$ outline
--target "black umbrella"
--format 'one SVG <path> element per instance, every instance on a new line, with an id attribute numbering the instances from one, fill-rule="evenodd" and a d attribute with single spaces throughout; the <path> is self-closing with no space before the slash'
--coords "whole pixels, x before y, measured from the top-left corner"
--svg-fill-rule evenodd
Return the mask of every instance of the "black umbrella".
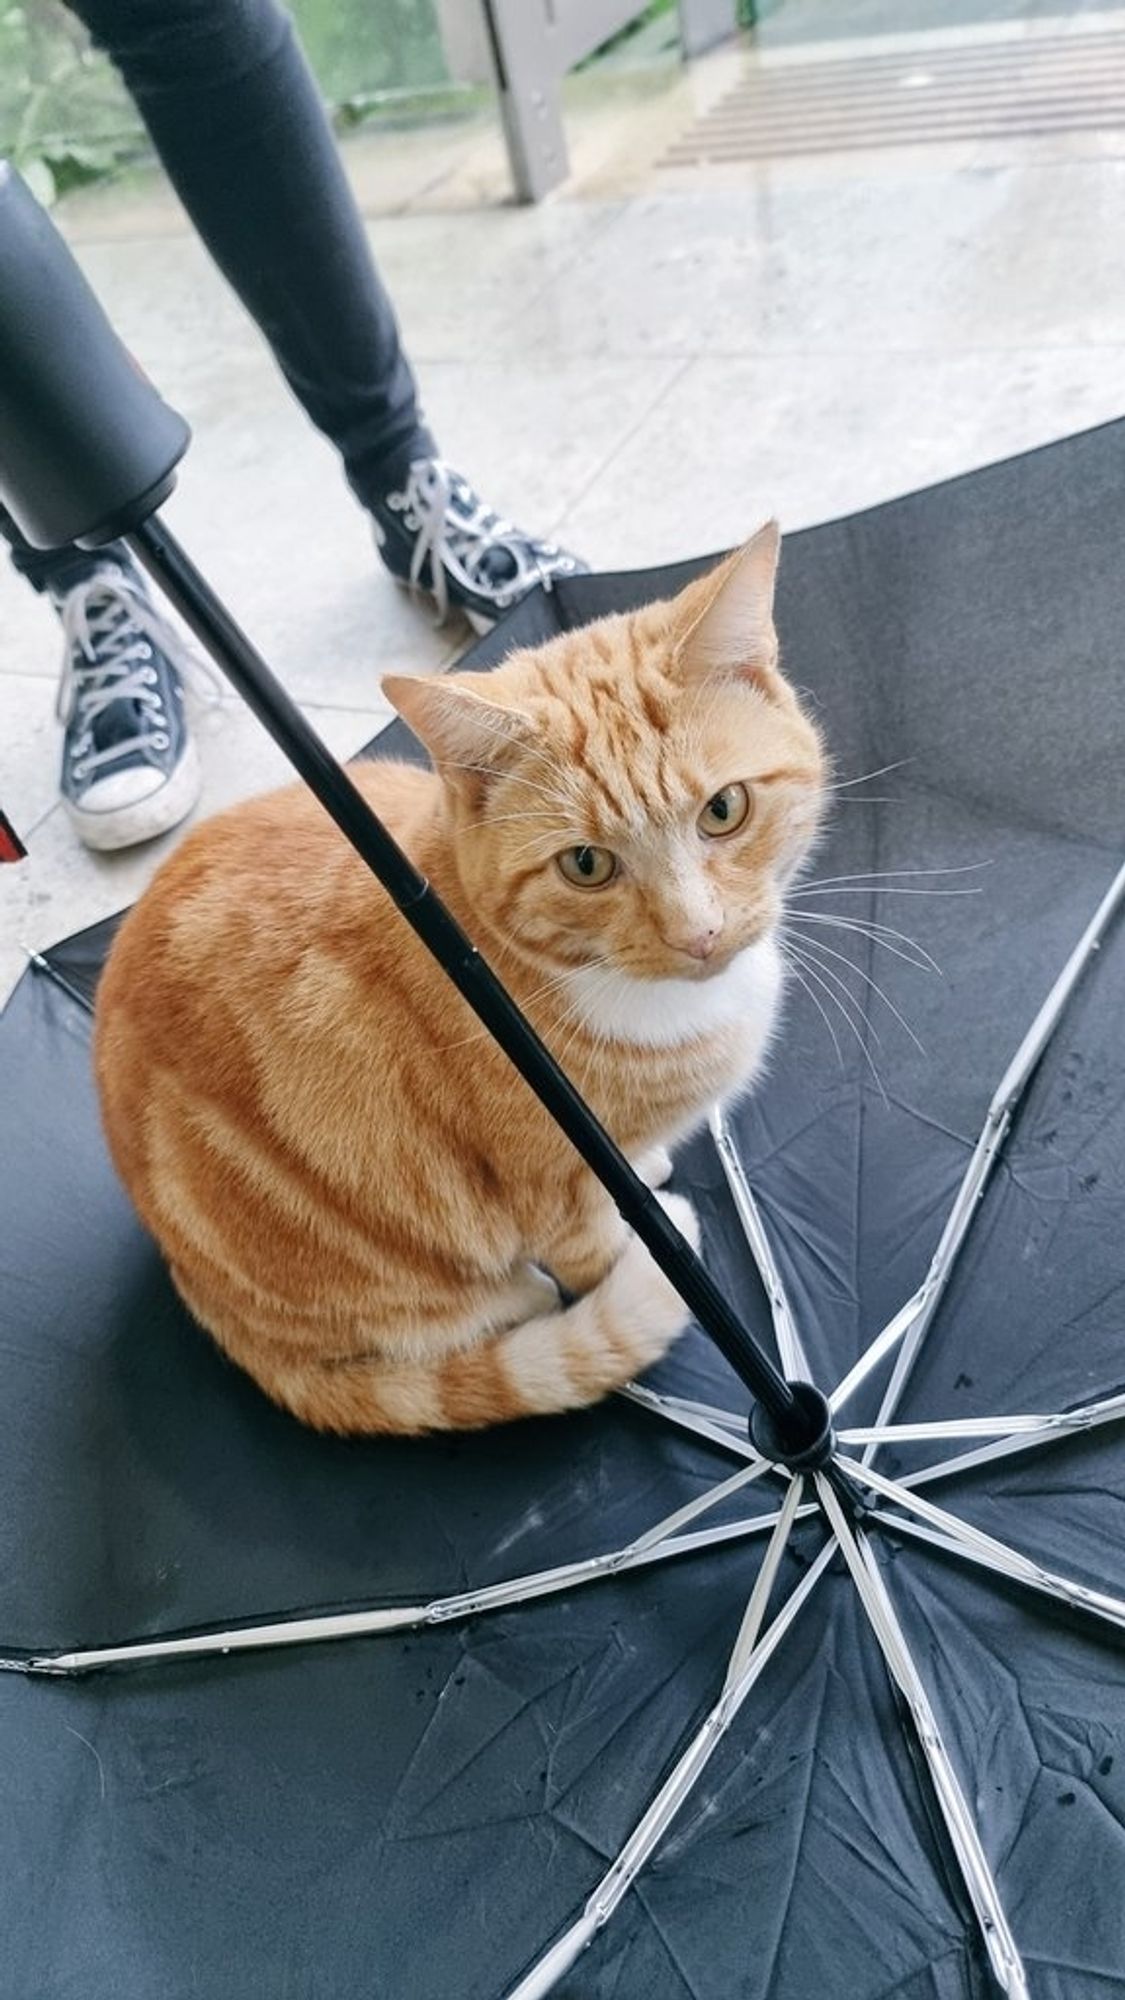
<path id="1" fill-rule="evenodd" d="M 985 1990 L 1098 1997 L 1125 1985 L 1125 1722 L 1113 1418 L 1123 1411 L 1121 928 L 1113 928 L 1125 723 L 1116 654 L 1125 427 L 1113 427 L 788 542 L 777 614 L 791 674 L 810 690 L 838 761 L 838 812 L 790 914 L 796 985 L 766 1083 L 676 1162 L 703 1220 L 707 1264 L 747 1341 L 775 1339 L 781 1375 L 817 1381 L 837 1404 L 834 1473 L 790 1471 L 760 1415 L 750 1444 L 743 1384 L 698 1332 L 646 1384 L 589 1415 L 435 1443 L 347 1443 L 306 1434 L 233 1373 L 189 1323 L 104 1158 L 88 1070 L 88 1005 L 112 925 L 51 951 L 20 985 L 0 1028 L 1 1099 L 12 1118 L 0 1274 L 3 1559 L 5 1875 L 12 1993 L 523 1995 L 860 1996 L 944 2000 Z M 641 576 L 583 578 L 525 604 L 465 664 L 676 588 L 699 564 Z"/>

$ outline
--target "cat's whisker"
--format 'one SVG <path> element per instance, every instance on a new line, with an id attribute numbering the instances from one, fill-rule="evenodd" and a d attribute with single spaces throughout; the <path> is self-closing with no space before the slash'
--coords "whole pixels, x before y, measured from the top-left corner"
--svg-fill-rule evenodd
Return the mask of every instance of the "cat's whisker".
<path id="1" fill-rule="evenodd" d="M 595 961 L 593 968 L 601 973 L 600 979 L 579 998 L 575 998 L 570 1006 L 553 1021 L 551 1032 L 555 1035 L 562 1027 L 572 1024 L 564 1041 L 554 1052 L 560 1066 L 565 1066 L 564 1058 L 584 1028 L 599 1050 L 609 1037 L 588 1020 L 590 1002 L 600 1000 L 622 976 L 618 968 L 607 959 L 600 962 Z"/>
<path id="2" fill-rule="evenodd" d="M 539 792 L 561 808 L 572 806 L 577 796 L 574 774 L 564 765 L 560 764 L 545 752 L 528 745 L 523 745 L 524 754 L 533 757 L 543 768 L 543 773 L 551 782 L 545 785 L 540 777 L 529 777 L 525 773 L 513 770 L 500 773 L 491 765 L 477 761 L 444 760 L 449 768 L 466 770 L 494 778 L 501 774 L 506 782 Z M 510 741 L 501 730 L 483 724 L 506 743 Z"/>
<path id="3" fill-rule="evenodd" d="M 889 1103 L 886 1090 L 873 1058 L 862 1033 L 848 1009 L 823 976 L 829 969 L 823 968 L 819 970 L 790 942 L 790 949 L 794 951 L 805 973 L 813 980 L 840 1011 L 857 1043 L 885 1105 Z M 879 1037 L 866 1014 L 844 982 L 837 978 L 837 982 L 850 1003 L 858 1009 L 860 1016 L 878 1043 Z"/>
<path id="4" fill-rule="evenodd" d="M 552 778 L 562 781 L 564 789 L 571 797 L 574 793 L 573 775 L 541 748 L 523 741 L 519 745 L 521 754 L 532 758 L 544 767 Z M 484 732 L 497 738 L 506 746 L 511 747 L 512 740 L 502 725 L 492 722 L 488 717 L 476 717 L 477 724 Z M 519 773 L 508 774 L 513 782 L 530 782 L 521 778 Z"/>
<path id="5" fill-rule="evenodd" d="M 973 897 L 981 895 L 983 891 L 979 888 L 949 888 L 902 886 L 892 884 L 874 889 L 866 886 L 844 884 L 837 886 L 808 885 L 789 890 L 789 900 L 819 898 L 824 896 L 861 895 L 870 898 L 875 895 L 882 897 L 888 896 Z"/>
<path id="6" fill-rule="evenodd" d="M 840 929 L 860 935 L 891 950 L 892 944 L 897 948 L 895 954 L 903 957 L 908 963 L 941 976 L 941 967 L 925 947 L 912 935 L 872 919 L 853 917 L 845 918 L 836 913 L 797 911 L 787 911 L 787 915 L 794 921 Z"/>
<path id="7" fill-rule="evenodd" d="M 804 944 L 818 954 L 824 954 L 845 965 L 856 973 L 884 1003 L 922 1054 L 926 1052 L 920 1040 L 895 1004 L 876 980 L 864 969 L 840 951 L 817 940 L 805 939 Z"/>
<path id="8" fill-rule="evenodd" d="M 559 810 L 565 810 L 574 803 L 574 794 L 558 789 L 553 789 L 520 773 L 504 773 L 505 782 L 524 787 L 540 794 Z M 442 767 L 493 777 L 497 774 L 488 765 L 474 762 L 445 759 Z"/>
<path id="9" fill-rule="evenodd" d="M 824 786 L 825 792 L 838 793 L 905 767 L 917 761 L 914 757 L 907 757 L 887 764 L 848 780 L 834 782 Z"/>
<path id="10" fill-rule="evenodd" d="M 919 970 L 930 971 L 942 977 L 941 969 L 930 953 L 913 938 L 890 927 L 863 919 L 847 919 L 834 914 L 786 910 L 787 921 L 801 924 L 828 927 L 861 936 Z"/>
<path id="11" fill-rule="evenodd" d="M 805 939 L 802 943 L 802 961 L 807 969 L 817 968 L 825 979 L 830 980 L 855 1010 L 878 1047 L 882 1048 L 882 1036 L 859 996 L 855 994 L 841 974 L 818 957 L 810 959 L 808 954 L 818 948 L 810 941 Z M 857 969 L 846 961 L 852 969 Z"/>
<path id="12" fill-rule="evenodd" d="M 468 1047 L 479 1042 L 487 1042 L 491 1036 L 491 1030 L 483 1026 L 479 1026 L 471 1032 L 455 1041 L 442 1043 L 436 1047 L 436 1053 L 445 1054 Z M 543 999 L 548 998 L 562 983 L 563 976 L 559 976 L 546 983 L 543 987 L 524 997 L 523 1010 Z"/>
<path id="13" fill-rule="evenodd" d="M 461 829 L 462 834 L 478 833 L 499 825 L 511 825 L 544 824 L 545 816 L 541 809 L 522 813 L 492 814 L 474 824 Z"/>
<path id="14" fill-rule="evenodd" d="M 839 1067 L 844 1068 L 843 1055 L 839 1040 L 831 1021 L 822 1004 L 806 979 L 795 956 L 783 948 L 783 954 L 794 977 L 821 1016 L 834 1047 Z"/>
<path id="15" fill-rule="evenodd" d="M 574 773 L 569 767 L 540 746 L 532 745 L 521 739 L 520 748 L 521 756 L 531 758 L 537 766 L 541 767 L 552 780 L 561 785 L 563 792 L 570 796 L 576 790 Z M 494 731 L 507 741 L 502 730 Z"/>
<path id="16" fill-rule="evenodd" d="M 540 986 L 521 998 L 523 1010 L 550 996 L 565 986 L 569 976 L 569 970 L 564 969 L 554 974 Z M 466 1036 L 453 1042 L 442 1044 L 437 1052 L 442 1054 L 471 1045 L 475 1042 L 489 1040 L 492 1031 L 482 1025 Z M 490 957 L 494 970 L 498 970 L 506 959 L 511 959 L 515 955 L 511 945 L 503 945 L 491 952 Z"/>
<path id="17" fill-rule="evenodd" d="M 559 829 L 549 835 L 546 829 L 524 841 L 519 846 L 505 850 L 508 861 L 517 860 L 530 853 L 538 846 L 542 847 L 542 862 L 546 865 L 557 857 L 560 851 L 569 846 L 577 847 L 586 844 L 586 837 L 572 827 L 566 831 Z"/>
<path id="18" fill-rule="evenodd" d="M 794 967 L 799 967 L 821 990 L 844 1019 L 851 1032 L 863 1046 L 861 1034 L 852 1015 L 812 961 L 806 958 L 799 948 L 790 940 L 788 946 L 790 960 Z M 845 988 L 849 1000 L 851 999 L 850 990 Z"/>
<path id="19" fill-rule="evenodd" d="M 934 867 L 908 868 L 845 873 L 830 877 L 811 878 L 798 886 L 802 889 L 825 888 L 832 886 L 859 884 L 874 882 L 896 882 L 904 878 L 958 875 L 973 872 L 979 872 L 992 866 L 991 859 L 974 863 Z M 939 891 L 930 893 L 979 893 L 979 891 Z"/>

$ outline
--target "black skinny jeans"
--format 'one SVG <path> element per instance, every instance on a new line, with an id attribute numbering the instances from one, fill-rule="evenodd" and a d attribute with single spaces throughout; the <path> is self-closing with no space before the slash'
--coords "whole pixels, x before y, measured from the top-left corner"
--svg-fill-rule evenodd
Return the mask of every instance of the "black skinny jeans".
<path id="1" fill-rule="evenodd" d="M 411 459 L 436 450 L 418 411 L 415 381 L 402 349 L 394 310 L 377 272 L 319 95 L 287 14 L 274 0 L 68 0 L 94 40 L 114 61 L 140 112 L 172 183 L 212 256 L 268 340 L 284 376 L 313 422 L 339 448 L 351 488 L 365 506 L 400 482 Z M 38 588 L 66 589 L 91 571 L 92 559 L 78 550 L 34 552 L 0 511 L 0 530 L 11 544 L 14 566 Z"/>

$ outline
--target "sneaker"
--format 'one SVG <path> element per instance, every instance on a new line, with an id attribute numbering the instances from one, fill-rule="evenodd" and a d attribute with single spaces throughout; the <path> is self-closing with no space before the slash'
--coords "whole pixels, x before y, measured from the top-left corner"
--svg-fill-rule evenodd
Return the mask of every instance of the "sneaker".
<path id="1" fill-rule="evenodd" d="M 208 686 L 210 700 L 218 700 L 217 682 L 155 609 L 139 573 L 116 562 L 103 565 L 57 599 L 64 630 L 65 653 L 57 707 L 65 731 L 61 783 L 63 803 L 84 844 L 99 851 L 118 849 L 153 838 L 179 823 L 197 802 L 201 784 L 199 762 L 185 722 L 182 677 Z"/>
<path id="2" fill-rule="evenodd" d="M 487 507 L 467 481 L 438 458 L 413 461 L 403 490 L 389 493 L 372 507 L 376 538 L 386 567 L 412 589 L 429 593 L 436 603 L 439 623 L 443 622 L 451 605 L 462 610 L 477 631 L 485 631 L 538 584 L 551 591 L 556 578 L 584 572 L 587 566 L 574 556 L 519 529 Z"/>

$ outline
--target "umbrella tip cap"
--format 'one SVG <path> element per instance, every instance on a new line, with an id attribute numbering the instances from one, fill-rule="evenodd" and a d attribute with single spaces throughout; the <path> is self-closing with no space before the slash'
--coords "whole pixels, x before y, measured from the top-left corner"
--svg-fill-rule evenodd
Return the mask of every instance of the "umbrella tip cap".
<path id="1" fill-rule="evenodd" d="M 814 1384 L 795 1379 L 787 1384 L 797 1406 L 796 1420 L 783 1428 L 759 1401 L 750 1412 L 749 1427 L 751 1442 L 764 1457 L 793 1471 L 807 1472 L 822 1469 L 831 1461 L 836 1442 L 831 1409 L 825 1396 Z"/>

